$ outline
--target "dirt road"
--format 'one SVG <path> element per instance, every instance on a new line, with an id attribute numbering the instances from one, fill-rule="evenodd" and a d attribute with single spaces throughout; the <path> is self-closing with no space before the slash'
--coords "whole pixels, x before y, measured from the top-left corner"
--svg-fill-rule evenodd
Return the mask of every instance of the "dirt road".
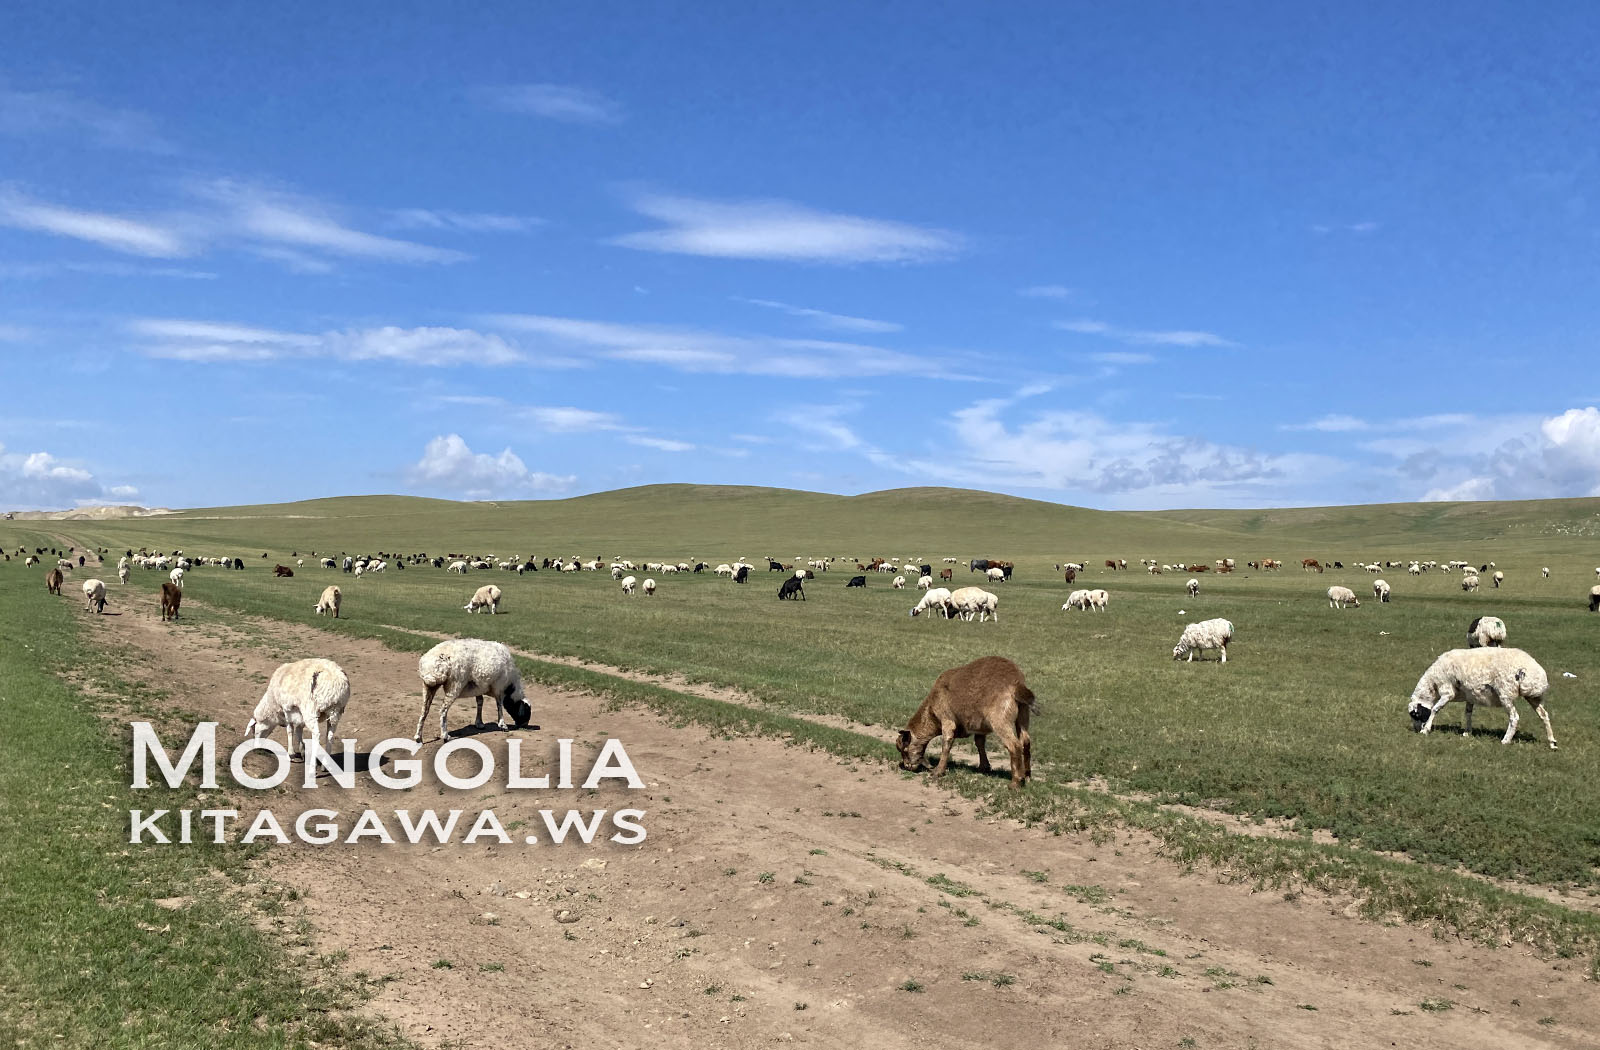
<path id="1" fill-rule="evenodd" d="M 331 786 L 235 794 L 243 809 L 270 807 L 283 823 L 311 805 L 341 810 L 347 833 L 357 810 L 375 808 L 393 831 L 395 809 L 494 810 L 516 844 L 391 845 L 273 846 L 263 874 L 301 891 L 317 953 L 346 952 L 344 967 L 388 978 L 374 1006 L 422 1042 L 479 1047 L 754 1047 L 779 1042 L 878 1047 L 1406 1047 L 1493 1048 L 1597 1046 L 1600 995 L 1579 964 L 1540 960 L 1515 947 L 1490 949 L 1352 918 L 1348 901 L 1266 894 L 1178 870 L 1138 836 L 1097 843 L 980 816 L 973 804 L 885 766 L 851 763 L 767 739 L 719 739 L 640 710 L 610 710 L 590 695 L 531 692 L 537 730 L 477 732 L 502 761 L 508 739 L 522 739 L 528 775 L 542 773 L 559 737 L 574 738 L 580 777 L 605 738 L 622 740 L 645 789 L 508 790 L 500 776 L 475 791 L 452 791 L 431 780 L 406 792 L 381 789 L 363 775 L 350 792 Z M 224 752 L 238 738 L 272 668 L 286 658 L 327 656 L 349 672 L 354 693 L 339 735 L 357 738 L 360 750 L 415 729 L 421 691 L 414 657 L 296 625 L 244 620 L 231 629 L 166 624 L 133 610 L 117 618 L 83 614 L 91 635 L 136 654 L 124 672 L 172 690 L 172 706 L 219 719 Z M 631 847 L 606 842 L 550 844 L 539 812 L 629 808 L 646 809 L 647 840 Z M 430 716 L 423 757 L 438 748 L 436 717 Z M 470 724 L 471 705 L 456 705 L 452 727 Z"/>

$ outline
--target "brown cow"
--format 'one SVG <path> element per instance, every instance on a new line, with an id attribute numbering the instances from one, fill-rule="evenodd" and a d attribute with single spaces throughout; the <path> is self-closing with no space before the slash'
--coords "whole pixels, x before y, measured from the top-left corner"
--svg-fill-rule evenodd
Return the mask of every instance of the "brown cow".
<path id="1" fill-rule="evenodd" d="M 1118 565 L 1117 561 L 1110 559 L 1106 559 L 1104 563 L 1105 567 L 1114 570 L 1118 570 Z"/>
<path id="2" fill-rule="evenodd" d="M 1324 571 L 1317 559 L 1311 558 L 1302 559 L 1302 565 L 1303 571 L 1310 571 L 1314 570 L 1320 573 Z"/>
<path id="3" fill-rule="evenodd" d="M 48 593 L 54 594 L 59 596 L 64 582 L 64 575 L 60 567 L 52 570 L 47 574 L 45 581 Z"/>
<path id="4" fill-rule="evenodd" d="M 183 591 L 177 586 L 169 582 L 162 582 L 161 587 L 160 599 L 161 617 L 163 622 L 177 619 Z"/>

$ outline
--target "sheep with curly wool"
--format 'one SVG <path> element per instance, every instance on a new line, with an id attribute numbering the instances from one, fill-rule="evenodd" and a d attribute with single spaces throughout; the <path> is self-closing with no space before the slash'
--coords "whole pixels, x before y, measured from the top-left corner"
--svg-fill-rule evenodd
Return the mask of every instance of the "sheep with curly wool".
<path id="1" fill-rule="evenodd" d="M 330 751 L 338 723 L 345 711 L 350 697 L 350 683 L 347 675 L 335 662 L 324 659 L 306 659 L 283 664 L 276 669 L 244 732 L 246 736 L 259 739 L 279 727 L 285 728 L 291 756 L 304 753 L 304 732 L 309 727 L 311 741 Z M 326 726 L 324 743 L 321 726 Z"/>
<path id="2" fill-rule="evenodd" d="M 1445 652 L 1425 671 L 1411 695 L 1407 708 L 1415 729 L 1424 734 L 1429 733 L 1440 709 L 1459 694 L 1466 705 L 1462 735 L 1470 735 L 1473 708 L 1476 703 L 1497 703 L 1507 710 L 1509 725 L 1500 743 L 1508 744 L 1515 734 L 1520 719 L 1514 703 L 1519 698 L 1526 700 L 1543 722 L 1550 749 L 1558 747 L 1544 703 L 1549 686 L 1547 673 L 1530 655 L 1520 649 L 1496 647 L 1456 649 Z"/>
<path id="3" fill-rule="evenodd" d="M 1500 618 L 1492 616 L 1481 616 L 1474 619 L 1469 626 L 1467 634 L 1469 648 L 1485 648 L 1502 646 L 1507 638 L 1507 631 L 1504 623 Z"/>
<path id="4" fill-rule="evenodd" d="M 342 599 L 342 590 L 336 585 L 330 585 L 324 589 L 314 609 L 315 613 L 320 616 L 330 612 L 339 619 Z"/>
<path id="5" fill-rule="evenodd" d="M 492 696 L 496 703 L 498 728 L 507 729 L 506 714 L 510 713 L 518 727 L 528 727 L 531 711 L 514 657 L 503 643 L 479 639 L 454 639 L 439 643 L 422 656 L 419 662 L 419 675 L 427 689 L 413 740 L 421 743 L 424 722 L 437 695 L 441 700 L 440 731 L 443 742 L 451 739 L 447 726 L 448 710 L 457 699 L 475 695 L 477 702 L 476 726 L 482 726 L 484 697 Z"/>
<path id="6" fill-rule="evenodd" d="M 969 622 L 975 618 L 981 623 L 991 617 L 998 623 L 997 596 L 978 587 L 963 587 L 952 592 L 948 605 L 952 612 L 964 620 Z"/>
<path id="7" fill-rule="evenodd" d="M 1198 579 L 1194 578 L 1190 578 L 1187 582 L 1186 587 L 1188 593 L 1191 598 L 1197 596 L 1200 586 Z"/>
<path id="8" fill-rule="evenodd" d="M 475 613 L 486 607 L 492 615 L 497 614 L 497 607 L 503 591 L 495 585 L 489 584 L 478 588 L 464 608 L 467 611 Z"/>
<path id="9" fill-rule="evenodd" d="M 1474 574 L 1464 576 L 1461 582 L 1461 587 L 1464 592 L 1472 592 L 1477 590 L 1480 584 L 1479 577 Z"/>
<path id="10" fill-rule="evenodd" d="M 910 616 L 914 618 L 926 612 L 932 617 L 932 610 L 937 608 L 942 618 L 948 619 L 950 615 L 949 602 L 953 594 L 948 588 L 930 588 L 910 611 Z"/>
<path id="11" fill-rule="evenodd" d="M 1174 661 L 1187 655 L 1187 662 L 1193 662 L 1196 654 L 1208 649 L 1218 649 L 1220 653 L 1220 662 L 1225 664 L 1227 659 L 1227 646 L 1234 636 L 1234 626 L 1227 620 L 1220 617 L 1187 625 L 1173 651 Z"/>
<path id="12" fill-rule="evenodd" d="M 1063 611 L 1074 609 L 1086 611 L 1090 606 L 1090 589 L 1079 589 L 1071 592 L 1066 603 L 1062 607 Z"/>
<path id="13" fill-rule="evenodd" d="M 104 582 L 98 579 L 88 579 L 83 582 L 81 587 L 86 599 L 88 608 L 98 613 L 103 613 L 105 605 L 106 586 Z"/>
<path id="14" fill-rule="evenodd" d="M 1390 597 L 1391 589 L 1389 584 L 1383 579 L 1374 580 L 1373 586 L 1374 596 L 1380 603 L 1386 603 L 1390 601 Z"/>
<path id="15" fill-rule="evenodd" d="M 1328 588 L 1327 595 L 1331 608 L 1359 607 L 1360 604 L 1351 588 L 1336 585 Z"/>

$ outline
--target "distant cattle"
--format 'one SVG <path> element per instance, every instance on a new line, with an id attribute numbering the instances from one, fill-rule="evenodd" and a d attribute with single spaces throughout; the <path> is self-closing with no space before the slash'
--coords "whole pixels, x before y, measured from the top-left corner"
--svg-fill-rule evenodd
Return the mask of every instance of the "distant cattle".
<path id="1" fill-rule="evenodd" d="M 969 572 L 986 571 L 990 566 L 990 562 L 986 559 L 972 559 L 969 563 Z"/>
<path id="2" fill-rule="evenodd" d="M 781 600 L 787 599 L 792 600 L 805 600 L 801 579 L 797 577 L 790 577 L 784 581 L 779 590 L 777 597 Z"/>
<path id="3" fill-rule="evenodd" d="M 285 577 L 291 577 L 295 574 L 290 567 L 278 564 L 274 568 L 275 576 L 280 578 Z"/>
<path id="4" fill-rule="evenodd" d="M 852 576 L 847 583 L 845 588 L 866 588 L 866 577 L 863 575 Z"/>

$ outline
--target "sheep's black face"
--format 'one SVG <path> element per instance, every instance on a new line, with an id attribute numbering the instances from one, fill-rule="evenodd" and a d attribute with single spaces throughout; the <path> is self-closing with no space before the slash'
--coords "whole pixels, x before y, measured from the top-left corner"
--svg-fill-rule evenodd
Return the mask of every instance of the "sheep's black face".
<path id="1" fill-rule="evenodd" d="M 516 698 L 508 697 L 503 702 L 508 713 L 512 716 L 515 723 L 518 727 L 526 727 L 531 719 L 531 705 L 523 698 Z"/>
<path id="2" fill-rule="evenodd" d="M 1413 728 L 1419 730 L 1426 723 L 1430 710 L 1427 704 L 1420 701 L 1413 701 L 1408 708 L 1408 712 L 1413 724 Z"/>

